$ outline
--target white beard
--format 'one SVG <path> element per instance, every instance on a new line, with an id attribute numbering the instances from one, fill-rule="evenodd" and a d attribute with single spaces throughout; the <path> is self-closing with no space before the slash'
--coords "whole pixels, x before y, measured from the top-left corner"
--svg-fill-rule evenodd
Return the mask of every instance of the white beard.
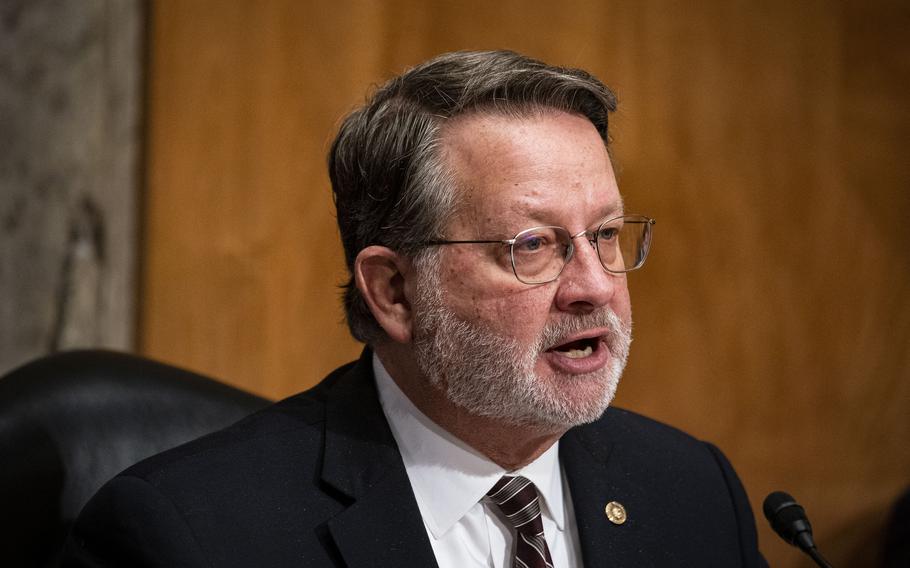
<path id="1" fill-rule="evenodd" d="M 459 317 L 445 304 L 436 267 L 427 266 L 421 273 L 413 304 L 415 323 L 415 355 L 417 364 L 423 375 L 453 403 L 473 415 L 496 419 L 512 425 L 541 427 L 551 429 L 566 429 L 599 419 L 612 400 L 627 360 L 631 338 L 631 326 L 623 323 L 613 311 L 606 307 L 590 314 L 571 316 L 546 325 L 534 345 L 524 348 L 514 339 L 497 334 L 482 323 L 470 322 Z M 610 364 L 597 371 L 583 374 L 556 373 L 544 377 L 538 376 L 535 369 L 538 358 L 545 350 L 559 344 L 572 334 L 594 328 L 607 328 L 606 345 L 611 354 Z"/>

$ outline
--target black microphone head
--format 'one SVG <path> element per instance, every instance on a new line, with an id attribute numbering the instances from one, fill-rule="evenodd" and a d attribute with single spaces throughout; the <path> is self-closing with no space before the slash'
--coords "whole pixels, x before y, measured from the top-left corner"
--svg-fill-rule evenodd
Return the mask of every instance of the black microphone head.
<path id="1" fill-rule="evenodd" d="M 769 521 L 774 522 L 774 519 L 777 513 L 783 508 L 791 506 L 796 506 L 801 508 L 790 494 L 780 491 L 776 491 L 769 494 L 765 499 L 763 503 L 763 511 L 765 516 Z"/>
<path id="2" fill-rule="evenodd" d="M 763 511 L 775 532 L 790 544 L 803 548 L 807 545 L 815 546 L 812 540 L 812 529 L 804 510 L 795 500 L 792 496 L 784 492 L 776 491 L 767 496 L 763 504 Z"/>

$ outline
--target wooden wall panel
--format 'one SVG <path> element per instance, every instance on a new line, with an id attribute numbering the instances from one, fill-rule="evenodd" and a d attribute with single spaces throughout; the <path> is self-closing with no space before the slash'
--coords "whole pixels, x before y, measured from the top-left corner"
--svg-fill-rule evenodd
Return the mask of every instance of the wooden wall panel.
<path id="1" fill-rule="evenodd" d="M 343 270 L 323 158 L 339 116 L 362 100 L 368 86 L 434 54 L 452 49 L 509 47 L 552 62 L 587 67 L 619 91 L 622 107 L 614 122 L 621 185 L 631 209 L 657 217 L 655 249 L 647 268 L 631 277 L 637 339 L 618 401 L 720 444 L 736 465 L 758 510 L 765 493 L 783 487 L 798 496 L 814 516 L 818 538 L 836 565 L 868 565 L 888 504 L 910 480 L 910 262 L 908 129 L 908 9 L 898 3 L 597 1 L 575 2 L 333 2 L 161 2 L 154 3 L 141 338 L 144 353 L 212 374 L 274 398 L 303 389 L 360 350 L 346 334 L 337 296 Z M 759 520 L 763 548 L 774 566 L 804 566 L 796 551 L 775 539 Z"/>
<path id="2" fill-rule="evenodd" d="M 149 163 L 142 342 L 144 352 L 209 372 L 267 395 L 288 394 L 313 382 L 323 371 L 347 360 L 359 350 L 340 324 L 337 284 L 342 282 L 343 269 L 324 164 L 325 151 L 338 116 L 350 108 L 377 71 L 368 54 L 380 40 L 369 3 L 340 10 L 329 3 L 271 2 L 267 3 L 163 2 L 155 4 Z"/>

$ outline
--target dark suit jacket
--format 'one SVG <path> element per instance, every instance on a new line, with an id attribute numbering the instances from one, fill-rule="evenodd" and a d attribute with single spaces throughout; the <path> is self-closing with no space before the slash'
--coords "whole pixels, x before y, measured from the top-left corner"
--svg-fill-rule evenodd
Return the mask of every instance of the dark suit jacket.
<path id="1" fill-rule="evenodd" d="M 349 566 L 428 567 L 437 565 L 403 463 L 379 404 L 368 351 L 360 361 L 338 369 L 313 389 L 275 404 L 229 428 L 141 462 L 114 478 L 86 505 L 69 539 L 64 566 L 259 567 L 312 566 Z M 626 411 L 610 408 L 599 422 L 570 430 L 562 439 L 559 453 L 570 484 L 585 566 L 707 566 L 728 567 L 761 565 L 753 516 L 741 483 L 720 451 L 679 431 Z M 628 520 L 616 526 L 604 514 L 604 505 L 613 500 L 625 505 Z"/>

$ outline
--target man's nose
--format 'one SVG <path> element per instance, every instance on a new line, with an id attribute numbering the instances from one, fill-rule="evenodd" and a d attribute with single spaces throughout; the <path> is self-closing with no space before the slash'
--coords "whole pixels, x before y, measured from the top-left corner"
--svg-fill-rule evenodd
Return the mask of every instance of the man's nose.
<path id="1" fill-rule="evenodd" d="M 609 304 L 615 293 L 616 287 L 625 285 L 625 274 L 615 274 L 607 272 L 599 260 L 595 244 L 589 240 L 585 233 L 575 236 L 574 252 L 557 280 L 559 284 L 555 300 L 559 309 L 564 312 L 584 314 Z"/>

